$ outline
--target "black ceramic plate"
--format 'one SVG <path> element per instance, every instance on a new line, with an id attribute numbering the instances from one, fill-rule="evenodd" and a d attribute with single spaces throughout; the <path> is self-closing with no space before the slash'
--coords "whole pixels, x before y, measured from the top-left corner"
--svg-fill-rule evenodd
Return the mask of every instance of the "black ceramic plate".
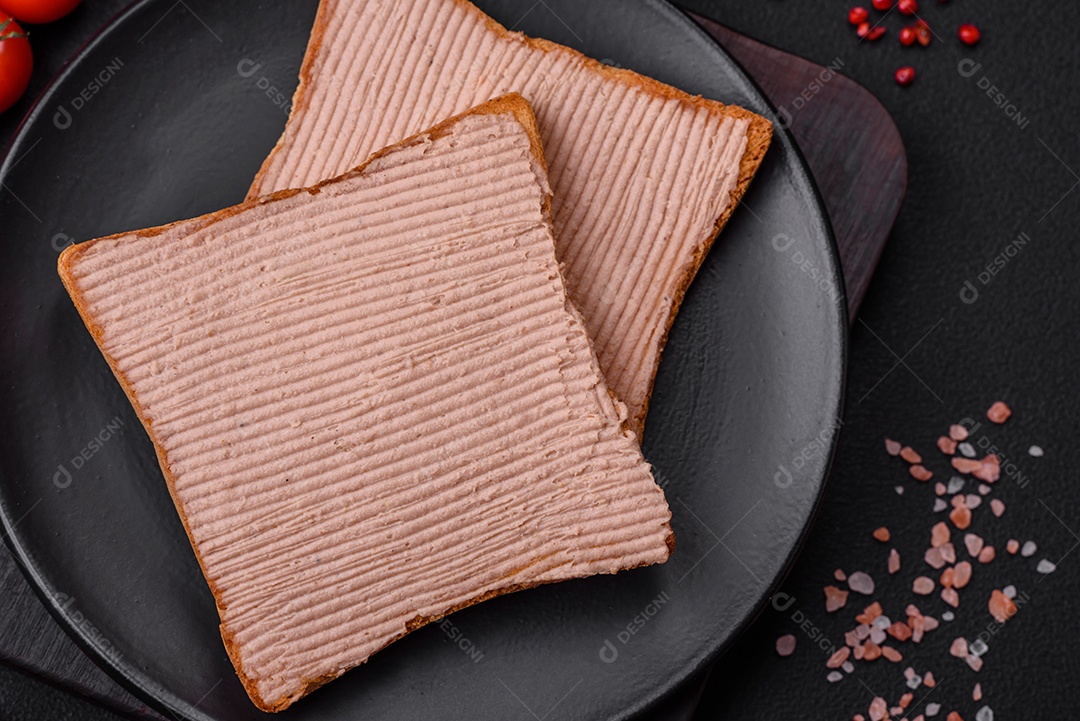
<path id="1" fill-rule="evenodd" d="M 236 721 L 260 716 L 245 696 L 221 645 L 214 605 L 166 490 L 149 441 L 62 288 L 54 270 L 58 252 L 69 242 L 194 216 L 238 202 L 281 131 L 316 4 L 292 1 L 143 0 L 121 15 L 66 68 L 21 127 L 0 174 L 0 399 L 0 508 L 8 544 L 53 613 L 92 656 L 144 699 L 181 717 Z M 290 719 L 622 719 L 650 704 L 718 653 L 751 620 L 792 559 L 813 513 L 831 456 L 843 386 L 846 322 L 837 257 L 821 203 L 790 136 L 780 130 L 749 193 L 691 288 L 664 354 L 643 446 L 668 494 L 678 543 L 674 557 L 664 566 L 548 586 L 495 599 L 423 628 L 282 714 Z M 480 5 L 508 26 L 566 44 L 694 92 L 769 113 L 766 101 L 731 59 L 677 11 L 660 1 L 484 0 Z"/>

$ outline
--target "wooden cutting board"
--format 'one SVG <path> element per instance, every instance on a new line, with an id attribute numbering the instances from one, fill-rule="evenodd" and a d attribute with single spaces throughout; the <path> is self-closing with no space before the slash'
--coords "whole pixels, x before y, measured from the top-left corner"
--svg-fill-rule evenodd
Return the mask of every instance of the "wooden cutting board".
<path id="1" fill-rule="evenodd" d="M 907 175 L 906 156 L 898 130 L 881 104 L 863 87 L 831 70 L 753 40 L 692 13 L 691 17 L 740 62 L 778 109 L 776 123 L 791 130 L 802 150 L 820 190 L 833 225 L 841 257 L 851 318 L 855 317 L 903 199 Z M 5 549 L 0 549 L 0 605 L 6 612 L 0 615 L 0 660 L 132 718 L 168 721 L 119 686 L 76 647 L 43 607 Z M 674 693 L 661 707 L 645 715 L 642 721 L 687 721 L 691 718 L 704 682 L 696 678 Z"/>

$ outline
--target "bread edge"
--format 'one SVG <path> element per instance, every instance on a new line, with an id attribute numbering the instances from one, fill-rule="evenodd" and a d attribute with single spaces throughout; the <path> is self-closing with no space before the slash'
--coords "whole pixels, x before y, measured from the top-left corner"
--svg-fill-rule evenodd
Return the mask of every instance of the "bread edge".
<path id="1" fill-rule="evenodd" d="M 693 95 L 633 70 L 606 65 L 572 48 L 541 38 L 533 38 L 521 32 L 509 30 L 467 0 L 450 0 L 481 16 L 488 28 L 499 36 L 520 42 L 544 52 L 564 52 L 583 60 L 587 68 L 620 82 L 639 87 L 652 94 L 682 101 L 732 118 L 748 120 L 747 147 L 741 158 L 737 187 L 731 192 L 728 205 L 715 222 L 713 233 L 697 247 L 689 268 L 676 290 L 658 342 L 657 354 L 639 413 L 630 420 L 630 427 L 641 439 L 662 353 L 686 292 L 720 233 L 743 198 L 771 143 L 774 128 L 768 119 L 744 108 Z M 294 106 L 290 112 L 290 122 L 298 107 L 308 107 L 310 97 L 306 91 L 311 82 L 312 67 L 321 47 L 327 26 L 331 3 L 343 0 L 321 0 L 308 46 L 301 67 L 298 86 L 293 97 Z M 248 193 L 249 198 L 257 197 L 270 164 L 282 148 L 286 137 L 288 125 L 256 173 Z"/>
<path id="2" fill-rule="evenodd" d="M 58 273 L 81 318 L 123 390 L 152 442 L 167 487 L 204 577 L 213 595 L 221 623 L 219 627 L 226 651 L 247 694 L 256 707 L 265 712 L 281 712 L 312 691 L 346 673 L 301 680 L 301 688 L 293 694 L 272 700 L 264 699 L 259 693 L 255 682 L 244 670 L 238 647 L 231 632 L 224 625 L 224 610 L 218 589 L 207 572 L 207 567 L 190 530 L 188 519 L 175 491 L 175 481 L 165 451 L 155 435 L 152 425 L 125 375 L 103 345 L 103 330 L 93 318 L 76 279 L 72 274 L 72 266 L 81 254 L 98 242 L 125 237 L 134 239 L 154 236 L 179 225 L 190 224 L 192 233 L 250 208 L 305 192 L 316 194 L 324 187 L 348 180 L 360 174 L 373 162 L 390 153 L 446 134 L 454 124 L 468 116 L 491 114 L 512 114 L 528 135 L 533 158 L 546 175 L 547 165 L 535 116 L 530 104 L 519 94 L 511 93 L 489 101 L 375 153 L 352 170 L 308 188 L 279 191 L 192 219 L 179 221 L 138 231 L 118 233 L 69 246 L 60 254 L 57 264 Z M 406 630 L 372 653 L 376 653 L 414 630 L 464 608 L 497 596 L 556 581 L 514 584 L 487 592 L 453 607 L 441 614 L 429 617 L 417 617 L 406 624 Z M 554 238 L 551 216 L 551 193 L 545 192 L 542 203 L 542 211 L 550 236 Z M 675 541 L 670 519 L 666 523 L 668 556 L 674 551 Z M 585 328 L 564 284 L 563 291 L 570 311 Z M 593 365 L 602 380 L 603 374 L 590 339 L 588 345 Z M 624 421 L 622 431 L 632 432 L 631 427 Z"/>

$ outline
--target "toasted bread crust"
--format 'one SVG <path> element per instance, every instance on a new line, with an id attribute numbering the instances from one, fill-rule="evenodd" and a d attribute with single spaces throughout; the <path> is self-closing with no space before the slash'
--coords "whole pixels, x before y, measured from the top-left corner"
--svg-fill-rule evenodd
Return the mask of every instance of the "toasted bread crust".
<path id="1" fill-rule="evenodd" d="M 719 234 L 744 196 L 771 142 L 773 127 L 767 119 L 743 108 L 692 95 L 679 89 L 633 71 L 604 64 L 574 49 L 540 38 L 532 38 L 520 32 L 510 31 L 467 0 L 450 0 L 482 19 L 489 30 L 502 38 L 507 38 L 539 51 L 563 53 L 582 60 L 589 69 L 616 82 L 637 87 L 651 94 L 684 102 L 717 114 L 748 121 L 746 150 L 741 158 L 737 185 L 730 194 L 728 205 L 716 220 L 713 233 L 696 250 L 687 271 L 677 287 L 669 314 L 664 324 L 649 382 L 640 412 L 630 420 L 631 429 L 641 438 L 658 367 L 669 333 L 687 290 Z M 288 135 L 288 129 L 300 108 L 307 108 L 309 101 L 307 90 L 312 81 L 312 69 L 321 49 L 331 12 L 331 5 L 342 0 L 321 0 L 311 38 L 301 67 L 299 84 L 293 98 L 293 107 L 287 127 L 256 175 L 248 194 L 249 199 L 259 195 L 272 161 L 282 149 Z"/>
<path id="2" fill-rule="evenodd" d="M 192 231 L 208 226 L 249 209 L 302 193 L 318 194 L 322 188 L 346 181 L 362 173 L 374 161 L 392 152 L 446 134 L 455 123 L 468 116 L 511 114 L 527 133 L 534 160 L 546 174 L 547 168 L 536 119 L 529 103 L 519 94 L 509 94 L 492 100 L 374 154 L 366 161 L 352 170 L 308 188 L 280 191 L 193 219 L 180 221 L 135 232 L 120 233 L 68 246 L 58 258 L 58 273 L 83 321 L 134 409 L 151 440 L 170 494 L 196 557 L 214 596 L 220 618 L 224 620 L 225 608 L 221 601 L 222 595 L 208 574 L 206 565 L 193 536 L 187 516 L 175 489 L 175 479 L 166 452 L 156 436 L 152 423 L 139 401 L 132 385 L 104 346 L 104 331 L 94 319 L 73 270 L 73 265 L 84 252 L 98 242 L 125 237 L 132 239 L 155 236 L 175 226 L 188 225 Z M 223 622 L 220 629 L 225 648 L 248 695 L 259 709 L 269 712 L 282 711 L 297 700 L 340 675 L 336 674 L 303 680 L 300 691 L 277 699 L 265 699 L 259 693 L 255 680 L 245 672 L 238 645 Z M 541 584 L 512 584 L 486 593 L 458 605 L 437 616 L 415 618 L 407 626 L 404 632 L 385 645 L 391 643 L 410 632 L 455 611 L 494 597 Z M 551 225 L 551 196 L 545 193 L 542 210 L 550 231 Z M 667 526 L 669 556 L 674 547 L 674 535 L 669 522 Z M 594 352 L 592 352 L 594 368 L 603 376 Z M 570 311 L 577 315 L 571 304 Z"/>

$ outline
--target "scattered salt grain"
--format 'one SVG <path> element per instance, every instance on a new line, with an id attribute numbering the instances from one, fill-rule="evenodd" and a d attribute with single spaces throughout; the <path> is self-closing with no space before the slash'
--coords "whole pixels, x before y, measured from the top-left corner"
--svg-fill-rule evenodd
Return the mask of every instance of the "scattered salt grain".
<path id="1" fill-rule="evenodd" d="M 913 690 L 918 688 L 922 684 L 921 677 L 915 676 L 907 679 L 906 684 L 908 688 Z"/>
<path id="2" fill-rule="evenodd" d="M 1008 405 L 1001 401 L 997 401 L 987 410 L 987 416 L 990 421 L 996 424 L 1002 424 L 1006 422 L 1011 415 L 1012 411 Z"/>
<path id="3" fill-rule="evenodd" d="M 925 708 L 925 715 L 928 717 L 932 717 L 937 716 L 940 710 L 940 704 L 934 703 L 928 703 Z"/>
<path id="4" fill-rule="evenodd" d="M 841 668 L 844 672 L 849 674 L 854 671 L 854 664 L 850 661 L 845 661 L 841 666 Z"/>
<path id="5" fill-rule="evenodd" d="M 894 487 L 895 492 L 899 495 L 903 495 L 904 493 L 904 488 L 902 485 L 898 485 Z"/>
<path id="6" fill-rule="evenodd" d="M 939 548 L 939 551 L 942 559 L 947 563 L 955 563 L 956 560 L 955 549 L 954 545 L 950 542 L 943 545 Z"/>
<path id="7" fill-rule="evenodd" d="M 983 663 L 981 657 L 969 655 L 965 660 L 971 669 L 977 672 L 981 670 Z"/>
<path id="8" fill-rule="evenodd" d="M 993 546 L 986 545 L 980 552 L 977 559 L 981 563 L 986 564 L 992 562 L 996 556 L 996 552 Z"/>
<path id="9" fill-rule="evenodd" d="M 994 714 L 992 710 L 989 706 L 982 706 L 976 713 L 975 721 L 994 721 Z"/>
<path id="10" fill-rule="evenodd" d="M 959 596 L 956 590 L 952 588 L 944 588 L 941 593 L 941 597 L 944 602 L 955 608 L 959 606 Z"/>
<path id="11" fill-rule="evenodd" d="M 951 495 L 959 492 L 965 486 L 965 481 L 962 477 L 954 476 L 950 478 L 950 479 L 946 487 L 947 493 Z"/>
<path id="12" fill-rule="evenodd" d="M 978 488 L 978 492 L 982 495 L 986 495 L 990 493 L 992 489 L 989 485 L 984 484 L 980 484 Z"/>
<path id="13" fill-rule="evenodd" d="M 957 424 L 950 425 L 949 434 L 950 438 L 957 441 L 964 441 L 968 436 L 968 430 L 964 426 Z"/>
<path id="14" fill-rule="evenodd" d="M 945 611 L 942 615 L 942 620 L 949 622 L 953 621 L 955 617 L 954 613 L 951 611 Z"/>
<path id="15" fill-rule="evenodd" d="M 979 702 L 982 698 L 982 691 L 980 683 L 976 683 L 973 689 L 972 696 L 974 701 Z"/>
<path id="16" fill-rule="evenodd" d="M 886 717 L 888 710 L 885 700 L 881 697 L 875 697 L 872 701 L 868 710 L 868 714 L 871 721 L 881 721 Z"/>
<path id="17" fill-rule="evenodd" d="M 936 513 L 944 510 L 948 507 L 948 503 L 941 498 L 936 498 L 934 504 L 933 511 Z"/>
<path id="18" fill-rule="evenodd" d="M 981 495 L 973 494 L 967 494 L 965 497 L 966 505 L 969 509 L 973 510 L 977 508 L 981 505 L 982 501 Z"/>
<path id="19" fill-rule="evenodd" d="M 1043 559 L 1039 561 L 1036 569 L 1038 573 L 1045 574 L 1053 573 L 1056 569 L 1056 564 L 1046 559 Z"/>
<path id="20" fill-rule="evenodd" d="M 1000 590 L 996 589 L 992 591 L 988 604 L 988 608 L 990 613 L 998 623 L 1003 624 L 1016 613 L 1018 609 L 1017 605 Z"/>
<path id="21" fill-rule="evenodd" d="M 837 669 L 847 660 L 851 653 L 851 649 L 845 646 L 834 652 L 825 665 L 831 669 Z"/>
<path id="22" fill-rule="evenodd" d="M 776 642 L 776 653 L 782 657 L 790 656 L 794 652 L 796 645 L 796 637 L 791 634 L 787 634 L 778 638 Z"/>
<path id="23" fill-rule="evenodd" d="M 957 637 L 952 643 L 950 647 L 950 654 L 955 657 L 960 658 L 966 657 L 968 654 L 968 643 L 964 637 Z"/>
<path id="24" fill-rule="evenodd" d="M 992 499 L 990 503 L 991 510 L 993 514 L 997 517 L 1001 517 L 1005 510 L 1005 504 L 999 499 Z"/>
<path id="25" fill-rule="evenodd" d="M 919 576 L 914 580 L 912 589 L 914 593 L 921 595 L 928 595 L 934 591 L 934 581 L 928 577 L 924 576 Z"/>
<path id="26" fill-rule="evenodd" d="M 1002 589 L 1002 593 L 1009 599 L 1016 599 L 1017 591 L 1014 585 L 1009 585 Z"/>
<path id="27" fill-rule="evenodd" d="M 873 644 L 878 645 L 882 644 L 885 640 L 886 634 L 884 630 L 876 628 L 872 628 L 870 634 L 870 642 Z"/>
<path id="28" fill-rule="evenodd" d="M 838 568 L 834 572 L 834 578 L 838 581 L 842 582 L 846 580 L 847 576 L 843 570 Z"/>
<path id="29" fill-rule="evenodd" d="M 938 522 L 931 528 L 931 547 L 937 548 L 942 546 L 949 541 L 951 537 L 951 533 L 947 525 L 943 522 Z"/>
<path id="30" fill-rule="evenodd" d="M 922 456 L 909 446 L 905 446 L 900 452 L 900 457 L 904 460 L 911 464 L 920 464 L 922 461 Z"/>
<path id="31" fill-rule="evenodd" d="M 893 622 L 885 615 L 881 615 L 874 619 L 871 625 L 872 629 L 884 630 L 889 628 Z"/>
<path id="32" fill-rule="evenodd" d="M 1037 550 L 1037 546 L 1034 542 L 1029 540 L 1024 543 L 1019 553 L 1024 557 L 1029 557 L 1033 555 Z"/>
<path id="33" fill-rule="evenodd" d="M 1033 445 L 1029 448 L 1028 452 L 1031 457 L 1043 457 L 1044 453 L 1043 449 L 1037 445 Z"/>
<path id="34" fill-rule="evenodd" d="M 889 574 L 896 574 L 900 569 L 901 563 L 899 553 L 894 547 L 890 552 L 888 559 L 888 570 Z"/>
<path id="35" fill-rule="evenodd" d="M 826 598 L 826 611 L 831 613 L 843 608 L 847 601 L 848 597 L 848 591 L 839 588 L 835 586 L 830 585 L 823 588 Z"/>
<path id="36" fill-rule="evenodd" d="M 1019 542 L 1014 539 L 1010 539 L 1007 543 L 1006 549 L 1009 554 L 1015 555 L 1019 549 Z"/>
<path id="37" fill-rule="evenodd" d="M 988 648 L 987 644 L 981 639 L 977 639 L 970 644 L 969 654 L 982 657 L 987 652 Z"/>
<path id="38" fill-rule="evenodd" d="M 944 483 L 939 482 L 935 482 L 935 491 L 936 495 L 941 496 L 946 494 L 947 488 Z"/>
<path id="39" fill-rule="evenodd" d="M 952 455 L 956 452 L 957 442 L 946 436 L 940 436 L 937 441 L 937 446 L 942 453 L 948 455 Z"/>
<path id="40" fill-rule="evenodd" d="M 964 542 L 969 555 L 972 557 L 977 557 L 984 545 L 984 540 L 976 534 L 968 533 L 964 537 Z"/>
<path id="41" fill-rule="evenodd" d="M 900 443 L 887 438 L 885 440 L 885 445 L 887 453 L 891 456 L 895 456 L 899 455 L 901 449 L 901 445 Z"/>
<path id="42" fill-rule="evenodd" d="M 834 683 L 838 682 L 843 679 L 843 674 L 838 671 L 832 671 L 826 676 L 827 682 Z"/>
<path id="43" fill-rule="evenodd" d="M 869 595 L 873 594 L 875 586 L 871 577 L 868 574 L 858 571 L 851 574 L 848 579 L 848 585 L 851 590 L 864 595 Z"/>
<path id="44" fill-rule="evenodd" d="M 879 527 L 873 531 L 873 537 L 877 540 L 881 542 L 887 542 L 890 540 L 891 536 L 889 529 L 886 527 Z"/>
<path id="45" fill-rule="evenodd" d="M 918 481 L 927 482 L 933 478 L 933 473 L 921 465 L 917 464 L 909 467 L 909 474 Z"/>
<path id="46" fill-rule="evenodd" d="M 962 455 L 968 458 L 974 458 L 976 454 L 976 449 L 969 443 L 965 442 L 959 444 L 957 448 Z"/>

